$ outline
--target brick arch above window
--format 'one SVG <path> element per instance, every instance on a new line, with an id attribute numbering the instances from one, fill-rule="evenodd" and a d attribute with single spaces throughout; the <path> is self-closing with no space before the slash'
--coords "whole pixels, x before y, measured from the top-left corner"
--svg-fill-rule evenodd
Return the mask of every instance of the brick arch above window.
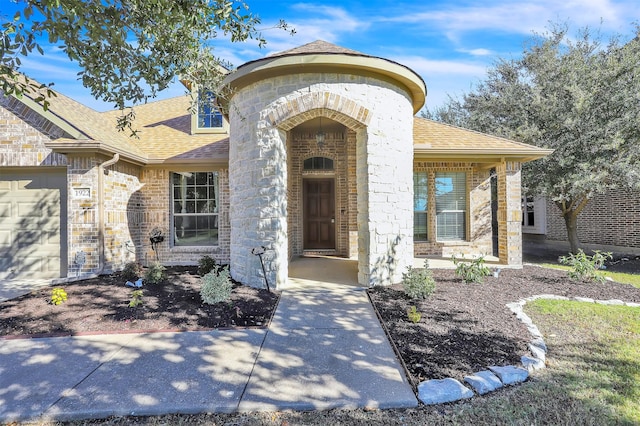
<path id="1" fill-rule="evenodd" d="M 369 109 L 346 97 L 330 92 L 314 92 L 304 94 L 292 99 L 288 99 L 286 104 L 277 104 L 267 116 L 271 124 L 283 130 L 287 131 L 311 119 L 318 117 L 326 117 L 342 124 L 348 128 L 356 131 L 368 126 L 371 119 L 371 113 Z"/>

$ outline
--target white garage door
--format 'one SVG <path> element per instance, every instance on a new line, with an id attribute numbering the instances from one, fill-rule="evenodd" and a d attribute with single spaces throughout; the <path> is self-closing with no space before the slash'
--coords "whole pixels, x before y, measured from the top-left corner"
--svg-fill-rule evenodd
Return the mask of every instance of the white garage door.
<path id="1" fill-rule="evenodd" d="M 27 279 L 60 277 L 63 272 L 66 276 L 66 230 L 62 219 L 66 217 L 66 174 L 64 170 L 44 171 L 31 169 L 31 171 L 0 171 L 0 279 Z"/>

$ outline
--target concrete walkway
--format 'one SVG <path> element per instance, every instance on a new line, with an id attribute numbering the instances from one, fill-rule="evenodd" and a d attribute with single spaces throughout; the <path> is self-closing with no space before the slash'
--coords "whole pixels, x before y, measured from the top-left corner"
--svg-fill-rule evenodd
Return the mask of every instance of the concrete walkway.
<path id="1" fill-rule="evenodd" d="M 285 287 L 273 321 L 268 330 L 235 330 L 200 332 L 107 335 L 59 338 L 0 340 L 0 423 L 40 418 L 64 420 L 105 417 L 113 415 L 154 415 L 172 413 L 224 412 L 292 409 L 307 410 L 340 407 L 409 407 L 417 405 L 417 400 L 377 320 L 364 290 L 355 286 L 354 262 L 342 259 L 301 259 L 291 263 L 289 282 Z"/>
<path id="2" fill-rule="evenodd" d="M 35 290 L 52 285 L 53 280 L 49 279 L 23 280 L 0 280 L 0 302 L 15 298 Z"/>

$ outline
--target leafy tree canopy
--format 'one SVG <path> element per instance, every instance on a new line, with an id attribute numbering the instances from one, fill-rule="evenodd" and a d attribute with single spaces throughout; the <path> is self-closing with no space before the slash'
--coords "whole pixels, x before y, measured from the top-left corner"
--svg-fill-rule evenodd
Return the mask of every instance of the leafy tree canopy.
<path id="1" fill-rule="evenodd" d="M 112 103 L 120 110 L 145 102 L 167 87 L 176 76 L 189 81 L 196 81 L 204 87 L 217 87 L 222 78 L 221 71 L 226 64 L 214 54 L 213 43 L 218 36 L 229 37 L 233 43 L 254 39 L 262 47 L 266 42 L 258 28 L 260 18 L 251 14 L 245 1 L 219 0 L 10 0 L 23 6 L 14 16 L 0 16 L 2 36 L 0 43 L 0 89 L 6 94 L 38 93 L 37 101 L 47 107 L 47 91 L 41 91 L 51 85 L 41 86 L 20 75 L 21 59 L 36 52 L 44 53 L 38 41 L 43 39 L 62 48 L 69 58 L 81 66 L 79 77 L 94 97 Z M 120 127 L 129 127 L 133 116 L 131 112 L 120 121 Z M 286 30 L 288 25 L 282 20 L 277 26 Z"/>
<path id="2" fill-rule="evenodd" d="M 486 78 L 461 99 L 451 97 L 445 106 L 431 113 L 431 117 L 449 123 L 555 150 L 553 154 L 544 159 L 525 164 L 523 170 L 523 183 L 528 195 L 546 195 L 559 207 L 565 220 L 572 252 L 578 250 L 577 227 L 578 215 L 595 195 L 622 188 L 640 188 L 640 28 L 635 25 L 633 34 L 624 44 L 620 35 L 604 42 L 600 34 L 587 28 L 581 29 L 575 38 L 568 35 L 568 26 L 555 24 L 547 33 L 535 36 L 525 48 L 521 57 L 514 59 L 501 59 L 489 70 Z"/>

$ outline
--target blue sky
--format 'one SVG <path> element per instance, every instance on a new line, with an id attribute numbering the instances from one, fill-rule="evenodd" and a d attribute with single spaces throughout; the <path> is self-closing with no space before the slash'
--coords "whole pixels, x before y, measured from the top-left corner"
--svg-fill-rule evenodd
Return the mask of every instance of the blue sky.
<path id="1" fill-rule="evenodd" d="M 534 32 L 544 32 L 551 22 L 568 22 L 572 30 L 587 26 L 600 29 L 604 35 L 618 33 L 628 37 L 632 32 L 632 22 L 640 20 L 640 8 L 637 0 L 536 0 L 434 1 L 396 2 L 369 0 L 347 1 L 268 1 L 246 0 L 253 12 L 262 18 L 263 35 L 269 40 L 266 48 L 259 49 L 255 42 L 232 43 L 220 37 L 215 43 L 217 54 L 237 66 L 245 62 L 320 39 L 371 55 L 383 57 L 406 65 L 422 76 L 428 87 L 427 107 L 432 108 L 443 104 L 449 95 L 457 95 L 469 91 L 472 86 L 484 78 L 486 71 L 497 59 L 518 57 L 522 51 L 524 43 Z M 42 82 L 55 82 L 55 89 L 99 111 L 111 109 L 110 105 L 95 100 L 76 78 L 78 68 L 52 46 L 45 46 L 45 56 L 34 55 L 26 59 L 22 71 Z M 269 30 L 280 18 L 285 20 L 298 31 L 293 37 L 280 30 Z M 177 82 L 173 87 L 161 94 L 161 98 L 181 95 L 185 89 Z M 11 14 L 15 7 L 6 0 L 1 0 L 3 13 Z"/>

